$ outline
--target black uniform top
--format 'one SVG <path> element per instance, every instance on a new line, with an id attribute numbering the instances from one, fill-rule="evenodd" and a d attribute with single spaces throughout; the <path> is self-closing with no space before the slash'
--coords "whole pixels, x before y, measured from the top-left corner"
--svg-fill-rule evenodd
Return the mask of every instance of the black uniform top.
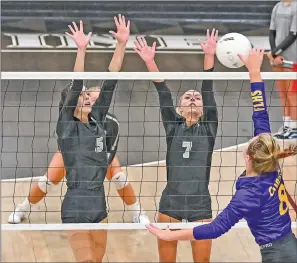
<path id="1" fill-rule="evenodd" d="M 119 140 L 119 124 L 118 120 L 115 115 L 112 114 L 108 112 L 105 120 L 103 123 L 103 127 L 105 131 L 106 135 L 106 143 L 108 160 L 108 164 L 110 164 L 114 158 L 116 154 L 118 146 Z M 68 92 L 71 86 L 71 83 L 65 87 L 61 93 L 61 98 L 59 104 L 59 112 L 61 111 L 65 102 L 67 95 Z"/>
<path id="2" fill-rule="evenodd" d="M 208 188 L 211 164 L 211 160 L 217 132 L 218 121 L 216 104 L 213 92 L 213 80 L 204 80 L 202 86 L 201 92 L 204 106 L 204 114 L 201 120 L 197 124 L 187 127 L 184 118 L 176 113 L 176 110 L 173 104 L 172 97 L 169 89 L 164 82 L 158 83 L 154 83 L 158 91 L 161 111 L 162 119 L 166 134 L 167 148 L 166 160 L 167 170 L 167 185 L 166 189 L 178 195 L 187 196 L 209 194 Z M 214 71 L 212 69 L 207 71 Z"/>
<path id="3" fill-rule="evenodd" d="M 108 164 L 108 157 L 106 135 L 103 127 L 117 81 L 115 80 L 109 80 L 104 82 L 99 97 L 94 104 L 90 113 L 88 123 L 83 123 L 73 116 L 83 84 L 83 80 L 73 80 L 63 106 L 60 112 L 56 130 L 58 137 L 58 143 L 59 149 L 62 153 L 66 171 L 67 184 L 68 188 L 99 189 L 102 187 L 106 175 Z"/>

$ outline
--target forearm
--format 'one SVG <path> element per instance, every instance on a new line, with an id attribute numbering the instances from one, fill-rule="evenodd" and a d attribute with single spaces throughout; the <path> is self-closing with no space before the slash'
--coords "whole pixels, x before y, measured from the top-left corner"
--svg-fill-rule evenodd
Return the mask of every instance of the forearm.
<path id="1" fill-rule="evenodd" d="M 76 59 L 73 71 L 76 72 L 84 72 L 85 70 L 85 60 L 86 52 L 86 48 L 82 49 L 78 48 L 77 52 Z"/>
<path id="2" fill-rule="evenodd" d="M 151 60 L 153 61 L 146 62 L 146 65 L 149 72 L 159 72 L 158 66 L 157 65 L 155 61 L 156 60 Z M 155 82 L 164 82 L 164 80 L 152 80 Z"/>
<path id="3" fill-rule="evenodd" d="M 109 109 L 112 99 L 115 88 L 116 88 L 117 80 L 105 80 L 102 86 L 102 88 L 99 97 L 94 104 L 92 108 L 92 113 L 97 121 L 103 121 Z"/>
<path id="4" fill-rule="evenodd" d="M 204 70 L 208 70 L 213 69 L 214 65 L 215 59 L 214 55 L 205 55 L 204 58 Z"/>
<path id="5" fill-rule="evenodd" d="M 109 66 L 109 71 L 112 72 L 119 72 L 121 69 L 125 53 L 126 47 L 126 43 L 117 43 L 116 48 Z"/>
<path id="6" fill-rule="evenodd" d="M 182 240 L 186 241 L 184 240 L 195 240 L 193 233 L 193 229 L 188 229 L 184 230 L 170 231 L 169 239 L 168 241 Z"/>
<path id="7" fill-rule="evenodd" d="M 276 35 L 276 31 L 274 30 L 270 30 L 269 37 L 269 41 L 271 49 L 271 51 L 275 49 L 276 45 L 275 41 Z"/>
<path id="8" fill-rule="evenodd" d="M 292 32 L 291 32 L 282 42 L 271 51 L 272 56 L 274 57 L 278 56 L 289 47 L 297 40 L 297 34 Z"/>
<path id="9" fill-rule="evenodd" d="M 261 81 L 256 82 L 256 81 L 252 83 L 251 84 L 251 94 L 253 106 L 253 112 L 254 132 L 254 136 L 256 136 L 262 133 L 271 133 L 269 120 L 269 116 L 267 110 L 266 98 L 265 89 L 264 83 Z"/>
<path id="10" fill-rule="evenodd" d="M 253 83 L 262 82 L 261 72 L 257 70 L 258 71 L 253 71 L 249 72 L 250 80 L 251 85 Z"/>

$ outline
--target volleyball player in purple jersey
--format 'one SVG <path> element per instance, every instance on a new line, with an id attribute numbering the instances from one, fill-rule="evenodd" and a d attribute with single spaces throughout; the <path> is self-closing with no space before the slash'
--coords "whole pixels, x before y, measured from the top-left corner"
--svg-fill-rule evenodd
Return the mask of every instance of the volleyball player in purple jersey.
<path id="1" fill-rule="evenodd" d="M 297 262 L 297 240 L 292 231 L 289 210 L 289 203 L 278 161 L 282 158 L 297 154 L 297 148 L 293 146 L 287 150 L 282 152 L 271 134 L 269 119 L 266 103 L 264 83 L 261 78 L 260 70 L 263 60 L 263 50 L 257 50 L 253 49 L 245 63 L 250 74 L 251 88 L 251 93 L 253 104 L 254 137 L 249 142 L 243 153 L 246 165 L 246 169 L 237 181 L 236 187 L 237 191 L 228 205 L 211 223 L 195 227 L 195 229 L 174 231 L 160 229 L 151 224 L 147 226 L 148 230 L 160 239 L 169 241 L 178 240 L 194 240 L 215 239 L 227 232 L 241 219 L 245 219 L 255 239 L 261 250 L 262 262 Z"/>

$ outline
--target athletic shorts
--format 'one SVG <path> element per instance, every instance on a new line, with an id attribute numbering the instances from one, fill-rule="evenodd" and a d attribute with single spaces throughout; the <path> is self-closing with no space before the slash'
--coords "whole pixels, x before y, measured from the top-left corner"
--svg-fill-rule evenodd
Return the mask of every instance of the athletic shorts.
<path id="1" fill-rule="evenodd" d="M 290 263 L 297 263 L 297 240 L 294 234 L 292 232 L 280 239 L 271 243 L 260 246 L 261 251 L 262 261 L 264 263 L 279 263 L 283 262 Z"/>
<path id="2" fill-rule="evenodd" d="M 63 201 L 61 209 L 61 215 L 62 223 L 99 223 L 107 217 L 106 204 L 104 190 L 103 186 L 100 190 L 91 190 L 75 188 L 76 189 L 68 189 Z"/>
<path id="3" fill-rule="evenodd" d="M 159 212 L 175 219 L 181 221 L 185 220 L 189 222 L 194 222 L 200 220 L 212 219 L 211 199 L 210 194 L 190 196 L 181 195 L 176 193 L 171 189 L 165 188 L 162 195 L 159 205 Z"/>

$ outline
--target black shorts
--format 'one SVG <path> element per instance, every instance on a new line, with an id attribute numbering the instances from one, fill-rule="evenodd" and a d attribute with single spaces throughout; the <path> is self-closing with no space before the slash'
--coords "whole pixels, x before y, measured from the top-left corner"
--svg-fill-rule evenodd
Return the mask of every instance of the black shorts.
<path id="1" fill-rule="evenodd" d="M 105 219 L 107 216 L 105 196 L 103 186 L 100 190 L 96 190 L 78 189 L 80 188 L 72 189 L 68 189 L 62 204 L 61 211 L 61 215 L 62 223 L 98 223 Z"/>
<path id="2" fill-rule="evenodd" d="M 212 219 L 211 198 L 209 193 L 202 195 L 198 195 L 186 196 L 175 193 L 172 189 L 166 188 L 165 189 L 162 194 L 162 196 L 159 205 L 159 212 L 175 219 L 181 221 L 185 220 L 189 222 L 194 222 L 200 220 Z"/>
<path id="3" fill-rule="evenodd" d="M 262 262 L 265 263 L 279 263 L 283 262 L 288 263 L 297 263 L 297 240 L 294 234 L 291 231 L 291 233 L 280 239 L 271 243 L 260 246 L 261 250 Z"/>

